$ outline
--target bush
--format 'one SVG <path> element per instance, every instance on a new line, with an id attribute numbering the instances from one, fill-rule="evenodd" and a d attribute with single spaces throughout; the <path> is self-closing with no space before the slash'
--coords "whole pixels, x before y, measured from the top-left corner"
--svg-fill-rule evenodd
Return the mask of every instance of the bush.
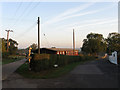
<path id="1" fill-rule="evenodd" d="M 6 52 L 2 53 L 2 58 L 8 58 L 9 54 L 9 52 Z"/>
<path id="2" fill-rule="evenodd" d="M 94 58 L 91 56 L 72 56 L 62 55 L 48 54 L 34 54 L 32 57 L 30 65 L 32 71 L 34 71 L 38 72 L 44 70 L 50 69 L 54 68 L 54 65 L 57 64 L 58 66 L 59 67 L 67 65 L 71 63 L 72 63 L 84 60 L 89 60 Z"/>
<path id="3" fill-rule="evenodd" d="M 39 60 L 46 59 L 50 59 L 50 55 L 48 54 L 34 54 L 33 57 L 34 60 Z"/>

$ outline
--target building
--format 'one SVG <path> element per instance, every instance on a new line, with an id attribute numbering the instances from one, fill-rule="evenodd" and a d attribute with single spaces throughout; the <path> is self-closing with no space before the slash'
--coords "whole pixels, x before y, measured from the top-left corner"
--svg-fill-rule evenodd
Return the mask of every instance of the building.
<path id="1" fill-rule="evenodd" d="M 53 54 L 66 55 L 73 55 L 73 49 L 69 48 L 41 48 L 40 51 L 40 53 Z M 78 50 L 74 50 L 74 55 L 78 55 Z M 33 53 L 37 53 L 38 52 L 38 48 L 37 50 L 33 51 Z"/>
<path id="2" fill-rule="evenodd" d="M 73 55 L 73 49 L 69 48 L 50 48 L 48 49 L 53 50 L 57 52 L 56 54 L 69 55 Z M 78 55 L 78 50 L 74 50 L 74 55 Z"/>
<path id="3" fill-rule="evenodd" d="M 47 48 L 41 48 L 40 51 L 41 54 L 45 53 L 48 54 L 56 54 L 58 52 Z M 30 51 L 33 53 L 38 53 L 38 49 L 34 50 Z"/>

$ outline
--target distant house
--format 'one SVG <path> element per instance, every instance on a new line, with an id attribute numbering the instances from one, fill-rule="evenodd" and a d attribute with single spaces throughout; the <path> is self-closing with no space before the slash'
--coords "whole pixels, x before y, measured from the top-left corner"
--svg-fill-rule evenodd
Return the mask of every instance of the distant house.
<path id="1" fill-rule="evenodd" d="M 56 54 L 58 52 L 47 48 L 41 48 L 40 51 L 41 54 L 45 53 L 48 54 Z M 34 50 L 33 50 L 30 52 L 37 53 L 38 53 L 38 49 Z"/>
<path id="2" fill-rule="evenodd" d="M 73 55 L 73 49 L 69 48 L 41 48 L 40 51 L 40 53 L 55 54 L 58 54 L 61 55 L 59 54 L 64 55 Z M 74 55 L 78 55 L 78 50 L 74 50 Z M 33 53 L 37 53 L 38 52 L 38 48 L 37 50 L 33 51 Z"/>
<path id="3" fill-rule="evenodd" d="M 17 54 L 21 55 L 25 55 L 28 54 L 28 49 L 18 49 Z"/>
<path id="4" fill-rule="evenodd" d="M 68 55 L 73 55 L 73 49 L 69 48 L 48 48 L 51 50 L 57 51 L 56 55 L 57 54 Z M 74 50 L 74 55 L 78 55 L 78 50 Z"/>

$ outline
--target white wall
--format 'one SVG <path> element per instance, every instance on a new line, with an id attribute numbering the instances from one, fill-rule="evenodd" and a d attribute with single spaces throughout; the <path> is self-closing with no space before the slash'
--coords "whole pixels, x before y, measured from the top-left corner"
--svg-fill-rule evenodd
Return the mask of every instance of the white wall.
<path id="1" fill-rule="evenodd" d="M 110 56 L 109 57 L 109 61 L 114 64 L 118 64 L 117 61 L 117 52 L 115 51 L 111 53 L 113 54 Z"/>

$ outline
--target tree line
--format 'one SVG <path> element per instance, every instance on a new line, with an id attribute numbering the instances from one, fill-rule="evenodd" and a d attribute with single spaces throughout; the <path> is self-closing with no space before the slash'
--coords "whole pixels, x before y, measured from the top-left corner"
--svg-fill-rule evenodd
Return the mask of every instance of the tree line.
<path id="1" fill-rule="evenodd" d="M 118 51 L 116 52 L 120 53 L 120 34 L 116 32 L 112 32 L 114 33 L 109 33 L 108 37 L 106 38 L 104 38 L 102 34 L 95 33 L 91 33 L 86 36 L 86 39 L 83 40 L 83 44 L 81 49 L 83 53 L 92 54 L 98 55 L 98 54 L 103 52 L 106 53 L 110 54 L 114 51 Z"/>
<path id="2" fill-rule="evenodd" d="M 86 36 L 86 39 L 83 40 L 83 44 L 81 49 L 83 53 L 90 54 L 98 55 L 100 53 L 106 53 L 110 54 L 114 51 L 118 51 L 116 52 L 120 53 L 120 33 L 114 32 L 113 33 L 109 33 L 108 37 L 106 38 L 104 38 L 102 34 L 95 33 L 91 33 Z M 14 39 L 9 39 L 9 52 L 7 52 L 7 40 L 5 38 L 1 38 L 0 37 L 1 41 L 0 43 L 2 47 L 0 47 L 1 50 L 2 48 L 2 55 L 5 56 L 7 55 L 5 54 L 9 54 L 12 55 L 18 53 L 16 52 L 20 50 L 18 50 L 18 45 L 17 41 L 13 40 Z M 32 50 L 38 49 L 37 48 L 37 44 L 34 43 L 30 45 L 30 46 L 23 50 L 23 53 L 26 49 L 28 52 L 28 50 L 31 45 Z"/>
<path id="3" fill-rule="evenodd" d="M 14 39 L 9 39 L 9 43 L 8 52 L 7 51 L 7 40 L 4 38 L 0 38 L 1 40 L 0 45 L 1 43 L 2 49 L 1 47 L 2 51 L 2 55 L 5 56 L 9 54 L 11 55 L 16 54 L 16 52 L 18 49 L 18 45 L 17 41 L 13 40 Z"/>
<path id="4" fill-rule="evenodd" d="M 27 47 L 28 48 L 22 49 L 18 49 L 18 42 L 12 39 L 9 39 L 9 43 L 8 52 L 7 51 L 7 39 L 3 38 L 0 38 L 1 42 L 0 40 L 0 47 L 1 45 L 0 50 L 2 50 L 2 54 L 3 58 L 8 56 L 9 55 L 23 55 L 24 52 L 24 54 L 28 53 L 29 47 L 32 47 L 33 50 L 37 49 L 37 44 L 34 43 Z"/>

